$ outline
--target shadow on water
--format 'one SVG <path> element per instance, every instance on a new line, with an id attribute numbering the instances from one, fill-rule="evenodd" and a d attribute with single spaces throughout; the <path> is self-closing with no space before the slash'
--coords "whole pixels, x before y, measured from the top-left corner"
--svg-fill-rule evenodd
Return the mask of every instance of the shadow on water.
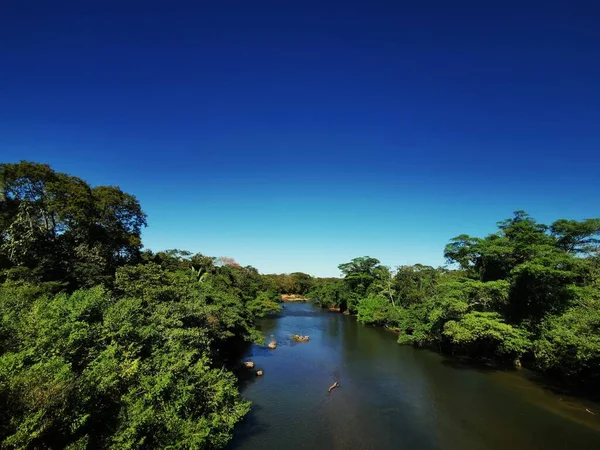
<path id="1" fill-rule="evenodd" d="M 270 349 L 265 345 L 254 345 L 251 349 L 251 350 L 246 353 L 246 359 L 250 359 L 253 357 L 272 357 L 275 355 L 275 351 L 271 349 Z"/>
<path id="2" fill-rule="evenodd" d="M 553 379 L 543 374 L 526 369 L 522 370 L 522 377 L 540 387 L 547 392 L 562 399 L 566 397 L 586 405 L 592 414 L 600 415 L 600 392 L 589 392 L 589 386 L 581 386 L 572 382 L 568 383 L 564 381 Z"/>
<path id="3" fill-rule="evenodd" d="M 242 393 L 251 385 L 257 381 L 260 377 L 256 375 L 255 371 L 261 368 L 249 369 L 243 368 L 239 368 L 234 372 L 237 379 L 237 384 L 239 389 Z"/>
<path id="4" fill-rule="evenodd" d="M 236 425 L 234 435 L 232 439 L 226 447 L 226 449 L 233 449 L 241 442 L 246 440 L 268 432 L 270 430 L 267 422 L 260 419 L 261 412 L 263 408 L 260 405 L 253 403 L 250 411 L 241 422 Z"/>
<path id="5" fill-rule="evenodd" d="M 575 383 L 554 379 L 546 375 L 527 368 L 517 369 L 506 363 L 503 364 L 489 360 L 476 359 L 465 356 L 458 356 L 454 355 L 440 354 L 442 359 L 441 364 L 452 369 L 459 370 L 475 371 L 485 374 L 490 374 L 495 373 L 504 374 L 508 377 L 518 378 L 535 386 L 556 397 L 561 401 L 567 397 L 571 403 L 577 402 L 585 405 L 591 414 L 600 414 L 600 406 L 598 393 L 590 392 L 589 386 L 580 386 Z"/>
<path id="6" fill-rule="evenodd" d="M 502 372 L 516 372 L 516 369 L 492 361 L 475 359 L 464 356 L 454 356 L 441 354 L 442 358 L 441 364 L 447 367 L 458 370 L 462 370 L 475 371 L 483 373 Z M 429 349 L 424 351 L 430 351 Z"/>

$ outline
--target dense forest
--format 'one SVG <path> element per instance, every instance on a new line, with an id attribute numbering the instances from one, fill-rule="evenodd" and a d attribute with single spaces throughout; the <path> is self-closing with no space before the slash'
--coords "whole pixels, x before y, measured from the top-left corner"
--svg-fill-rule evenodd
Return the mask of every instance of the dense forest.
<path id="1" fill-rule="evenodd" d="M 398 333 L 399 343 L 431 347 L 444 352 L 528 366 L 598 393 L 600 374 L 600 218 L 578 221 L 561 219 L 545 226 L 521 211 L 498 225 L 498 231 L 482 239 L 461 234 L 445 247 L 446 267 L 415 266 L 386 267 L 373 257 L 360 257 L 339 266 L 344 278 L 316 278 L 303 273 L 261 275 L 253 266 L 242 267 L 231 258 L 216 258 L 175 249 L 155 253 L 142 248 L 141 233 L 147 218 L 136 198 L 114 186 L 91 186 L 82 179 L 54 171 L 42 163 L 0 164 L 0 380 L 0 441 L 5 448 L 221 448 L 229 441 L 234 426 L 251 408 L 240 395 L 233 369 L 250 343 L 264 340 L 256 325 L 256 319 L 281 311 L 280 294 L 298 294 L 314 298 L 321 306 L 354 315 L 364 324 L 384 326 Z"/>
<path id="2" fill-rule="evenodd" d="M 345 276 L 341 279 L 323 280 L 314 284 L 310 295 L 317 299 L 323 307 L 338 308 L 356 316 L 360 322 L 388 327 L 399 333 L 398 342 L 431 347 L 456 354 L 508 362 L 519 366 L 523 363 L 597 394 L 600 381 L 600 218 L 580 221 L 560 219 L 549 225 L 539 223 L 523 211 L 516 211 L 513 217 L 498 223 L 498 231 L 484 238 L 461 235 L 452 239 L 445 249 L 447 268 L 435 268 L 423 265 L 403 266 L 393 270 L 371 257 L 359 257 L 338 267 Z"/>
<path id="3" fill-rule="evenodd" d="M 82 179 L 53 171 L 48 165 L 25 162 L 1 165 L 0 254 L 0 436 L 1 448 L 220 448 L 229 440 L 234 424 L 247 413 L 250 404 L 241 398 L 231 369 L 246 344 L 262 340 L 254 325 L 255 319 L 280 310 L 278 288 L 272 280 L 263 277 L 252 267 L 241 267 L 230 258 L 214 258 L 176 250 L 156 253 L 142 250 L 140 234 L 147 219 L 135 197 L 111 186 L 91 187 Z"/>

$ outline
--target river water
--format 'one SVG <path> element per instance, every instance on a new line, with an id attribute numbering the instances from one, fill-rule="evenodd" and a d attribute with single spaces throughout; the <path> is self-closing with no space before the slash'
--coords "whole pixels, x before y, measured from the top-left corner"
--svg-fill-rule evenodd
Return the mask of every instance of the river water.
<path id="1" fill-rule="evenodd" d="M 364 326 L 347 316 L 322 310 L 309 303 L 286 303 L 280 318 L 266 320 L 260 325 L 268 340 L 273 335 L 279 346 L 274 350 L 254 345 L 247 356 L 265 373 L 262 377 L 251 377 L 242 386 L 243 396 L 253 402 L 252 409 L 245 421 L 238 425 L 230 449 L 240 450 L 349 449 L 450 449 L 454 450 L 511 449 L 555 449 L 600 450 L 600 411 L 598 405 L 585 404 L 554 393 L 527 378 L 527 372 L 494 370 L 489 368 L 466 366 L 457 360 L 426 350 L 398 345 L 394 334 L 383 329 Z M 289 337 L 293 334 L 310 335 L 310 342 L 294 344 Z M 341 386 L 329 393 L 327 389 L 336 380 Z"/>

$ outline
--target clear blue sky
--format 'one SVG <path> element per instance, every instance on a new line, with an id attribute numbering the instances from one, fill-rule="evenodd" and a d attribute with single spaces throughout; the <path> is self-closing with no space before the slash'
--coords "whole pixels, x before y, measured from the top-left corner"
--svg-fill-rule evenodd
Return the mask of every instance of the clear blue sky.
<path id="1" fill-rule="evenodd" d="M 600 9 L 598 2 L 387 2 L 186 2 L 83 2 L 4 0 L 0 6 L 0 161 L 31 160 L 50 163 L 55 169 L 85 178 L 93 184 L 114 184 L 138 196 L 149 218 L 143 241 L 150 249 L 182 248 L 217 256 L 231 256 L 264 272 L 302 271 L 315 275 L 338 275 L 337 265 L 356 256 L 371 255 L 390 265 L 416 263 L 443 264 L 443 246 L 457 234 L 483 235 L 495 230 L 495 223 L 521 208 L 542 221 L 600 216 Z"/>

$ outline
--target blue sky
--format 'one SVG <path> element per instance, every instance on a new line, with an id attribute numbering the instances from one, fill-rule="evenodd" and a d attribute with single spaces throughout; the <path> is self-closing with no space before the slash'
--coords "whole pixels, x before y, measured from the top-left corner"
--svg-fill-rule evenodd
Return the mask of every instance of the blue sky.
<path id="1" fill-rule="evenodd" d="M 302 271 L 315 275 L 338 275 L 337 265 L 356 256 L 371 255 L 390 265 L 420 263 L 443 265 L 443 246 L 457 234 L 483 235 L 495 230 L 495 223 L 522 208 L 544 223 L 563 217 L 578 219 L 600 216 L 600 152 L 600 7 L 591 2 L 318 2 L 65 2 L 7 1 L 0 8 L 1 67 L 0 72 L 0 161 L 34 160 L 51 164 L 55 169 L 85 178 L 89 183 L 118 185 L 137 196 L 149 217 L 143 240 L 150 249 L 182 248 L 217 256 L 231 256 L 264 272 Z"/>

